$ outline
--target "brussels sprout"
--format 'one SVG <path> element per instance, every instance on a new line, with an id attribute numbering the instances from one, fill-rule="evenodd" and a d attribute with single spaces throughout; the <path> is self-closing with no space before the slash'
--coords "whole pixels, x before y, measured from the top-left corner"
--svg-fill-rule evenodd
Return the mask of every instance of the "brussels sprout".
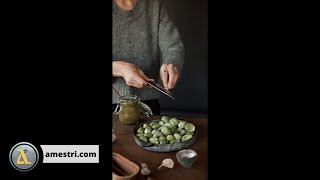
<path id="1" fill-rule="evenodd" d="M 137 131 L 139 134 L 143 134 L 144 132 L 144 128 L 140 127 Z"/>
<path id="2" fill-rule="evenodd" d="M 140 139 L 145 142 L 149 142 L 153 144 L 171 144 L 175 143 L 182 142 L 189 140 L 194 136 L 195 132 L 195 127 L 192 123 L 188 123 L 187 121 L 176 119 L 178 118 L 170 118 L 167 116 L 162 116 L 161 120 L 158 120 L 158 122 L 152 122 L 143 124 L 137 131 L 137 132 L 136 136 Z"/>
<path id="3" fill-rule="evenodd" d="M 155 144 L 159 144 L 159 142 L 158 138 L 155 137 L 151 137 L 149 140 L 150 143 Z"/>
<path id="4" fill-rule="evenodd" d="M 186 121 L 181 121 L 178 125 L 179 128 L 184 128 L 187 123 Z"/>
<path id="5" fill-rule="evenodd" d="M 143 124 L 143 127 L 144 129 L 148 127 L 150 125 L 146 124 Z"/>
<path id="6" fill-rule="evenodd" d="M 174 126 L 170 123 L 166 123 L 165 122 L 164 127 L 173 128 Z"/>
<path id="7" fill-rule="evenodd" d="M 155 144 L 159 144 L 161 143 L 157 140 L 153 141 L 150 141 L 150 143 Z"/>
<path id="8" fill-rule="evenodd" d="M 157 137 L 165 136 L 160 132 L 158 132 L 154 134 L 153 137 L 159 138 Z"/>
<path id="9" fill-rule="evenodd" d="M 187 133 L 185 129 L 184 131 L 183 129 L 179 132 L 181 135 L 185 135 Z"/>
<path id="10" fill-rule="evenodd" d="M 186 141 L 192 138 L 194 136 L 190 135 L 187 134 L 182 137 L 182 142 Z"/>
<path id="11" fill-rule="evenodd" d="M 176 138 L 172 135 L 168 135 L 166 139 L 169 141 L 174 140 Z"/>
<path id="12" fill-rule="evenodd" d="M 149 138 L 153 137 L 152 136 L 152 134 L 151 133 L 147 133 L 143 135 L 146 137 Z"/>
<path id="13" fill-rule="evenodd" d="M 189 123 L 187 123 L 184 128 L 186 128 L 184 129 L 188 132 L 192 132 L 195 131 L 195 126 L 193 124 Z"/>
<path id="14" fill-rule="evenodd" d="M 151 127 L 147 127 L 144 131 L 145 135 L 147 133 L 151 133 L 152 132 L 152 128 Z"/>
<path id="15" fill-rule="evenodd" d="M 174 135 L 175 139 L 180 140 L 181 140 L 182 136 L 180 134 L 176 133 Z"/>
<path id="16" fill-rule="evenodd" d="M 156 123 L 152 125 L 153 130 L 154 129 L 157 129 L 162 126 L 158 123 Z"/>
<path id="17" fill-rule="evenodd" d="M 139 139 L 145 142 L 148 142 L 148 138 L 144 136 L 140 136 Z"/>
<path id="18" fill-rule="evenodd" d="M 187 132 L 186 135 L 192 135 L 193 137 L 194 133 L 195 132 Z"/>
<path id="19" fill-rule="evenodd" d="M 174 118 L 170 119 L 169 121 L 173 126 L 177 126 L 179 122 L 178 123 L 178 119 Z"/>
<path id="20" fill-rule="evenodd" d="M 160 142 L 160 144 L 168 144 L 170 142 L 166 139 L 159 140 Z"/>
<path id="21" fill-rule="evenodd" d="M 165 116 L 164 116 L 160 119 L 166 123 L 170 122 L 169 121 L 169 117 Z"/>
<path id="22" fill-rule="evenodd" d="M 153 124 L 155 124 L 155 122 L 152 122 L 148 124 L 150 125 L 148 126 L 152 127 Z"/>
<path id="23" fill-rule="evenodd" d="M 171 134 L 171 130 L 167 127 L 162 126 L 164 127 L 161 128 L 161 132 L 165 135 L 167 135 Z"/>
<path id="24" fill-rule="evenodd" d="M 175 140 L 171 140 L 170 143 L 170 144 L 182 142 L 180 140 L 174 139 Z"/>
<path id="25" fill-rule="evenodd" d="M 182 129 L 183 131 L 183 128 L 179 128 L 181 127 L 177 128 L 177 130 L 179 133 Z"/>
<path id="26" fill-rule="evenodd" d="M 157 130 L 152 130 L 151 134 L 153 135 L 154 134 L 161 131 Z"/>
<path id="27" fill-rule="evenodd" d="M 156 141 L 158 141 L 158 138 L 154 137 L 150 137 L 152 138 L 149 138 L 149 142 Z"/>
<path id="28" fill-rule="evenodd" d="M 164 140 L 162 139 L 166 139 L 167 140 L 165 136 L 162 136 L 158 137 L 159 141 Z"/>

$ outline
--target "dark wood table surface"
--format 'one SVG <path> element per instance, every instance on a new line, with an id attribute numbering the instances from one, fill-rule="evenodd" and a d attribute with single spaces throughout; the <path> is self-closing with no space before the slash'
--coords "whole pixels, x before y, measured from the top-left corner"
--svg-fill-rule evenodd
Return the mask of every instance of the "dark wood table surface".
<path id="1" fill-rule="evenodd" d="M 208 119 L 190 118 L 182 118 L 185 120 L 194 124 L 198 131 L 197 138 L 194 144 L 187 149 L 192 149 L 198 153 L 197 162 L 190 168 L 185 168 L 180 165 L 177 161 L 176 156 L 176 152 L 161 153 L 149 151 L 141 148 L 135 143 L 133 136 L 133 130 L 136 125 L 124 125 L 120 123 L 117 116 L 113 114 L 113 127 L 115 134 L 117 137 L 116 141 L 112 144 L 113 152 L 117 153 L 125 157 L 140 166 L 140 161 L 146 163 L 152 172 L 152 174 L 147 177 L 145 176 L 141 176 L 137 179 L 155 179 L 172 180 L 170 179 L 179 180 L 179 179 L 186 180 L 204 180 L 208 179 L 208 140 L 207 136 L 208 130 L 207 126 L 208 124 Z M 167 159 L 165 158 L 170 158 L 174 161 L 175 165 L 173 169 L 163 167 L 158 170 L 157 169 L 161 164 L 163 159 Z M 149 120 L 159 119 L 159 116 L 153 116 L 148 118 L 142 116 L 139 122 L 140 124 Z"/>

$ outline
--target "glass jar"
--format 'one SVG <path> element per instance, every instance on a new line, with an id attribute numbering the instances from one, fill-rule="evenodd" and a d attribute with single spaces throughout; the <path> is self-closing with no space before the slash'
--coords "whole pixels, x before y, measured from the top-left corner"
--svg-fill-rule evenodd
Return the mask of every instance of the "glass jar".
<path id="1" fill-rule="evenodd" d="M 119 116 L 119 120 L 122 124 L 126 124 L 127 125 L 137 123 L 140 117 L 139 104 L 140 98 L 139 100 L 138 96 L 132 95 L 128 96 L 124 96 L 120 98 L 120 107 Z"/>

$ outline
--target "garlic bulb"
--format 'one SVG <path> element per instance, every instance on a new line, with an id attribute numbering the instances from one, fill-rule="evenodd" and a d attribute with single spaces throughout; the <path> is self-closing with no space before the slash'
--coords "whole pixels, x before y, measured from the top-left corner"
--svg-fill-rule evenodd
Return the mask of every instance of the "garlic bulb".
<path id="1" fill-rule="evenodd" d="M 166 158 L 168 159 L 164 159 L 162 162 L 162 164 L 158 167 L 158 171 L 162 166 L 168 167 L 166 168 L 171 168 L 171 170 L 174 166 L 174 161 L 173 163 L 172 159 Z"/>
<path id="2" fill-rule="evenodd" d="M 150 174 L 151 174 L 151 172 L 147 165 L 145 163 L 141 163 L 141 168 L 142 166 L 141 170 L 141 174 L 146 176 Z"/>

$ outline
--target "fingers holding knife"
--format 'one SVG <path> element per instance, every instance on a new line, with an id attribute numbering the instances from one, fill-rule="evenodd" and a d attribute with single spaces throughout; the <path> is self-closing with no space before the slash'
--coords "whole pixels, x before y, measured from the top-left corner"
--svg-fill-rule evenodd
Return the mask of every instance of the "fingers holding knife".
<path id="1" fill-rule="evenodd" d="M 160 77 L 163 83 L 164 88 L 168 90 L 174 88 L 179 77 L 179 73 L 175 65 L 171 64 L 163 64 L 160 69 Z"/>

